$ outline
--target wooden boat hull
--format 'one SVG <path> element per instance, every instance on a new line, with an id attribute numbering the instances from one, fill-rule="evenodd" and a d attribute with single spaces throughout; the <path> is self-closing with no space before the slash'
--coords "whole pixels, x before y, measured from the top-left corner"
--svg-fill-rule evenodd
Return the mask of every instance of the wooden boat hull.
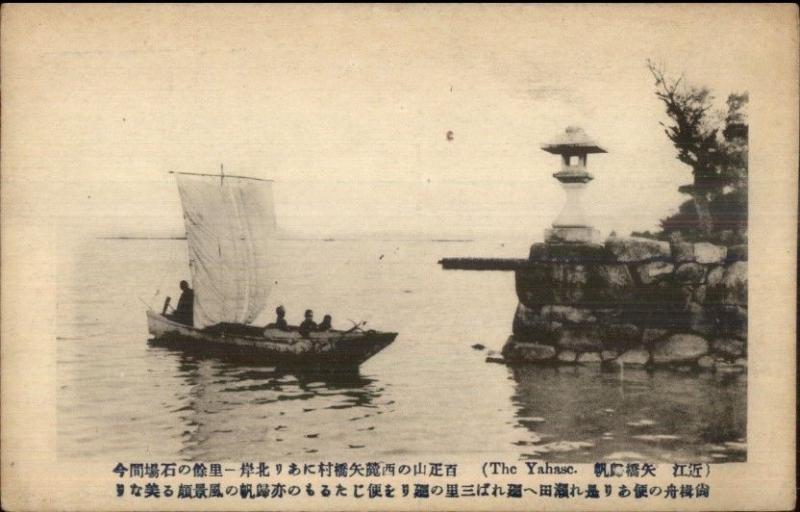
<path id="1" fill-rule="evenodd" d="M 274 329 L 265 330 L 261 336 L 209 332 L 179 323 L 153 311 L 147 311 L 148 328 L 154 342 L 163 344 L 178 345 L 182 348 L 201 352 L 220 351 L 225 354 L 244 358 L 249 361 L 257 361 L 269 364 L 279 364 L 329 366 L 333 369 L 345 367 L 356 367 L 392 343 L 398 334 L 374 331 L 332 331 L 311 333 L 310 338 L 304 338 L 296 331 L 287 332 Z"/>

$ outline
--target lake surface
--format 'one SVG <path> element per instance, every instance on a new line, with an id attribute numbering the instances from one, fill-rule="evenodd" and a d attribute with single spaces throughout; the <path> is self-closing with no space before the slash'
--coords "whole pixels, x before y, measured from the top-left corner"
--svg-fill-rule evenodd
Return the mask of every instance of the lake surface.
<path id="1" fill-rule="evenodd" d="M 396 342 L 361 366 L 357 374 L 290 373 L 149 345 L 144 303 L 160 310 L 165 296 L 179 297 L 178 280 L 189 279 L 185 240 L 89 240 L 60 261 L 58 348 L 58 456 L 130 460 L 387 460 L 404 456 L 428 459 L 434 454 L 512 460 L 533 458 L 553 461 L 592 462 L 606 458 L 636 458 L 656 462 L 690 461 L 725 462 L 746 460 L 746 376 L 637 371 L 601 371 L 599 367 L 509 367 L 485 362 L 486 352 L 471 348 L 478 343 L 499 351 L 510 332 L 516 302 L 513 273 L 442 271 L 436 261 L 445 256 L 526 256 L 529 244 L 371 240 L 283 240 L 275 242 L 273 308 L 283 303 L 290 323 L 299 323 L 304 309 L 313 308 L 318 319 L 330 312 L 335 327 L 348 328 L 352 321 L 366 320 L 370 328 L 400 332 Z"/>

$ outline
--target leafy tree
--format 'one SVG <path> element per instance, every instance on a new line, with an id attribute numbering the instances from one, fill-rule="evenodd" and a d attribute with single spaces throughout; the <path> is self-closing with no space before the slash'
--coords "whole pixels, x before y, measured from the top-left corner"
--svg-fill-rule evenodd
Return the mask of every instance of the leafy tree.
<path id="1" fill-rule="evenodd" d="M 674 79 L 667 77 L 662 69 L 649 60 L 647 65 L 655 80 L 656 96 L 663 102 L 670 120 L 669 124 L 661 123 L 667 136 L 677 150 L 677 159 L 692 168 L 693 182 L 678 189 L 693 198 L 680 206 L 678 213 L 662 221 L 662 238 L 676 231 L 688 239 L 703 239 L 729 243 L 739 243 L 746 234 L 747 210 L 747 173 L 748 141 L 747 94 L 731 94 L 726 101 L 727 111 L 720 113 L 713 112 L 713 96 L 709 88 L 686 85 L 681 77 Z"/>

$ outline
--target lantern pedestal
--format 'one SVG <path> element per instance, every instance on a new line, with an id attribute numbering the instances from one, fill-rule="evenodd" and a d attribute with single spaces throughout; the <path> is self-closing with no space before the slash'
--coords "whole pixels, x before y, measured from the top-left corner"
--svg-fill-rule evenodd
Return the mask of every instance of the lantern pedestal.
<path id="1" fill-rule="evenodd" d="M 565 204 L 560 214 L 552 224 L 552 229 L 545 229 L 545 242 L 550 243 L 585 243 L 592 244 L 601 242 L 599 231 L 593 228 L 586 217 L 581 204 L 581 196 L 592 176 L 583 170 L 577 172 L 563 173 L 557 173 L 553 176 L 560 180 L 566 196 Z"/>
<path id="2" fill-rule="evenodd" d="M 597 244 L 601 243 L 600 233 L 597 229 L 590 227 L 554 227 L 549 229 L 545 229 L 545 242 L 551 244 L 572 243 L 593 244 Z"/>

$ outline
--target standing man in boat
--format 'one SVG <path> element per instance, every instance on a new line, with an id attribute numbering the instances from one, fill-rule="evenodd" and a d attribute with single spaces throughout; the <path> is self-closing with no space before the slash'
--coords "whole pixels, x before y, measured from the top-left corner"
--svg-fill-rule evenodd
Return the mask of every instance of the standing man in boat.
<path id="1" fill-rule="evenodd" d="M 178 322 L 191 326 L 193 326 L 193 311 L 194 293 L 187 281 L 183 280 L 179 282 L 182 293 L 179 299 L 173 318 Z"/>
<path id="2" fill-rule="evenodd" d="M 299 329 L 301 336 L 305 338 L 310 338 L 309 333 L 317 330 L 317 324 L 313 320 L 313 311 L 309 309 L 305 311 L 305 320 L 300 324 Z"/>

